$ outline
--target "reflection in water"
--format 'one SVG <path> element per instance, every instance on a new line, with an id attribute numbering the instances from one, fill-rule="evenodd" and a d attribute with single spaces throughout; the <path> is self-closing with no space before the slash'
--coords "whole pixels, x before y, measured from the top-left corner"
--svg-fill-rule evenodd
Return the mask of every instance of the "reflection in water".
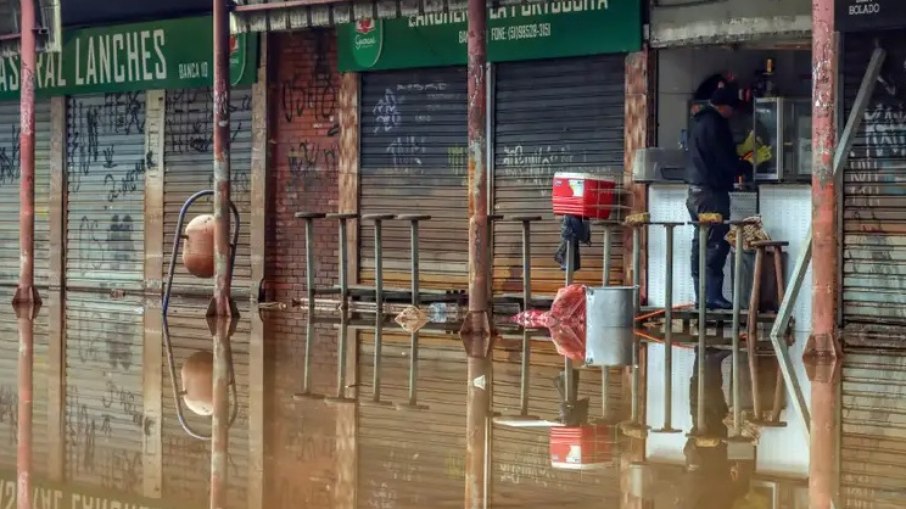
<path id="1" fill-rule="evenodd" d="M 263 507 L 411 508 L 462 507 L 466 472 L 466 358 L 454 324 L 429 324 L 420 331 L 417 408 L 410 407 L 411 337 L 388 318 L 377 323 L 373 315 L 350 315 L 347 324 L 348 350 L 359 362 L 346 373 L 345 394 L 358 400 L 356 405 L 337 405 L 315 399 L 293 399 L 308 384 L 311 393 L 330 394 L 337 392 L 342 322 L 338 314 L 325 314 L 310 322 L 304 313 L 265 311 L 265 427 L 257 432 L 249 427 L 246 365 L 236 364 L 241 417 L 231 430 L 227 464 L 231 493 L 242 493 L 257 474 L 265 485 Z M 575 384 L 583 410 L 566 416 L 563 411 L 562 359 L 548 340 L 533 335 L 529 374 L 523 377 L 522 331 L 504 328 L 494 351 L 490 386 L 493 410 L 500 419 L 489 426 L 488 500 L 491 507 L 558 507 L 609 508 L 642 494 L 652 508 L 804 508 L 808 452 L 794 406 L 782 405 L 781 427 L 745 426 L 745 435 L 758 441 L 754 459 L 724 441 L 734 435 L 727 351 L 709 349 L 703 360 L 691 349 L 677 349 L 673 376 L 676 435 L 650 430 L 644 443 L 620 435 L 615 424 L 628 418 L 630 378 L 621 370 L 581 369 Z M 80 394 L 84 402 L 57 439 L 45 429 L 51 392 L 42 382 L 50 361 L 42 339 L 43 326 L 37 326 L 35 417 L 35 507 L 69 507 L 76 498 L 86 507 L 129 507 L 125 502 L 160 508 L 206 507 L 210 470 L 210 443 L 192 440 L 177 426 L 163 426 L 156 435 L 122 425 L 113 409 L 122 403 L 115 393 Z M 847 357 L 843 372 L 842 470 L 839 507 L 903 507 L 903 468 L 904 439 L 897 427 L 906 358 L 889 352 L 855 351 Z M 157 467 L 143 455 L 133 470 L 138 487 L 154 476 L 154 468 L 167 468 L 159 501 L 107 485 L 104 477 L 87 472 L 69 484 L 53 484 L 45 456 L 54 443 L 67 442 L 76 422 L 93 422 L 110 415 L 109 427 L 95 429 L 91 446 L 98 449 L 136 442 L 165 448 Z M 0 367 L 0 436 L 6 436 L 0 455 L 0 507 L 7 507 L 14 480 L 17 419 L 14 366 L 8 357 Z M 663 425 L 663 346 L 651 344 L 643 354 L 641 416 L 653 429 Z M 577 434 L 577 443 L 591 453 L 568 468 L 553 466 L 550 424 L 565 418 L 597 435 Z M 249 456 L 249 432 L 262 433 L 265 462 L 260 468 L 235 460 Z M 763 359 L 760 393 L 769 400 L 775 393 L 776 367 Z M 698 362 L 705 363 L 704 421 L 698 422 Z M 10 327 L 0 341 L 5 352 L 15 351 L 17 336 Z M 156 391 L 145 389 L 147 397 L 162 397 L 169 408 L 165 375 Z M 804 337 L 798 337 L 792 349 L 800 377 L 806 373 L 799 360 Z M 201 334 L 181 360 L 213 343 Z M 227 507 L 249 507 L 247 497 L 230 495 Z M 174 450 L 201 460 L 173 462 Z M 233 336 L 237 350 L 246 351 L 242 333 Z M 83 461 L 88 450 L 82 449 L 79 455 L 65 457 L 65 462 Z M 743 415 L 751 415 L 751 401 L 742 398 Z M 558 447 L 573 436 L 557 431 Z M 210 425 L 210 419 L 191 417 L 197 426 Z M 743 378 L 742 395 L 750 392 Z M 166 480 L 183 477 L 178 485 Z"/>

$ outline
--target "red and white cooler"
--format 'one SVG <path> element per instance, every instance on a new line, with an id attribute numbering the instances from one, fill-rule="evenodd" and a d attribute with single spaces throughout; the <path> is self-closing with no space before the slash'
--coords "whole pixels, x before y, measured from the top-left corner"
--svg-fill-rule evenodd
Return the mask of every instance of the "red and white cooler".
<path id="1" fill-rule="evenodd" d="M 610 217 L 615 201 L 616 183 L 613 178 L 587 173 L 555 173 L 553 180 L 553 188 L 552 197 L 554 213 L 558 215 L 571 215 L 591 219 L 600 219 L 605 220 Z"/>
<path id="2" fill-rule="evenodd" d="M 549 439 L 551 466 L 558 469 L 577 470 L 590 470 L 604 468 L 613 464 L 616 450 L 616 434 L 614 426 L 603 424 L 587 424 L 576 427 L 551 427 Z"/>

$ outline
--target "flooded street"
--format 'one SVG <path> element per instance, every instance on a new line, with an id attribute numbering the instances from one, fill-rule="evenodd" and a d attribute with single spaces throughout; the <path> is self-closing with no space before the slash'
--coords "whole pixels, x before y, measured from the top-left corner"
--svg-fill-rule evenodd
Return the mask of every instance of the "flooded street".
<path id="1" fill-rule="evenodd" d="M 262 310 L 259 319 L 243 313 L 231 341 L 238 396 L 238 416 L 230 428 L 228 458 L 229 507 L 243 508 L 251 490 L 263 489 L 267 507 L 349 507 L 390 508 L 462 507 L 465 479 L 467 362 L 455 323 L 428 323 L 420 333 L 415 388 L 410 387 L 410 336 L 387 316 L 381 326 L 380 390 L 375 394 L 375 315 L 351 314 L 346 323 L 350 349 L 345 390 L 338 391 L 337 341 L 341 330 L 340 313 L 318 312 L 311 326 L 303 310 Z M 673 358 L 672 433 L 665 432 L 663 346 L 654 342 L 643 351 L 639 416 L 650 428 L 644 443 L 637 432 L 625 433 L 632 396 L 630 377 L 621 369 L 610 369 L 605 381 L 597 368 L 579 369 L 578 400 L 587 400 L 588 416 L 578 424 L 595 431 L 583 440 L 583 460 L 573 465 L 552 462 L 556 442 L 562 441 L 562 396 L 556 384 L 564 363 L 545 333 L 534 331 L 526 391 L 522 391 L 522 332 L 501 322 L 501 336 L 493 352 L 492 419 L 488 432 L 487 487 L 489 507 L 528 507 L 610 508 L 643 494 L 646 508 L 690 507 L 689 500 L 718 500 L 732 490 L 772 499 L 772 505 L 748 505 L 743 507 L 806 508 L 810 454 L 803 420 L 784 397 L 777 424 L 745 425 L 744 435 L 757 441 L 757 458 L 735 459 L 732 445 L 698 448 L 686 436 L 692 429 L 695 349 L 677 344 Z M 200 508 L 208 505 L 211 461 L 209 441 L 191 438 L 179 423 L 167 364 L 160 364 L 161 391 L 142 391 L 141 379 L 130 373 L 150 373 L 141 365 L 141 353 L 111 341 L 125 319 L 94 322 L 86 334 L 66 340 L 67 384 L 60 416 L 54 410 L 46 308 L 35 319 L 36 346 L 34 420 L 35 508 L 71 507 L 61 500 L 80 500 L 73 507 L 109 508 L 120 507 Z M 901 400 L 906 358 L 859 350 L 847 356 L 837 390 L 844 401 L 839 454 L 841 507 L 905 507 Z M 13 493 L 16 451 L 16 322 L 5 319 L 0 376 L 0 463 L 5 507 Z M 200 315 L 172 315 L 170 324 L 177 366 L 198 351 L 211 351 L 212 343 Z M 728 353 L 708 354 L 708 376 L 722 376 L 724 388 L 705 397 L 709 408 L 729 410 L 713 432 L 733 430 Z M 258 368 L 248 338 L 251 327 L 265 327 L 266 339 Z M 799 334 L 791 348 L 807 398 L 811 387 L 800 359 L 806 336 Z M 190 429 L 209 435 L 210 419 L 184 409 Z M 765 362 L 762 380 L 764 398 L 773 398 L 776 368 Z M 160 481 L 161 500 L 141 498 L 144 485 Z M 308 392 L 304 390 L 307 333 L 312 347 Z M 162 409 L 159 425 L 148 417 L 154 408 Z M 249 382 L 256 372 L 263 376 L 263 387 Z M 352 398 L 347 402 L 325 399 L 339 394 Z M 63 477 L 51 482 L 61 460 Z M 62 432 L 53 431 L 56 419 L 62 419 Z M 159 308 L 139 309 L 135 312 L 159 313 Z"/>

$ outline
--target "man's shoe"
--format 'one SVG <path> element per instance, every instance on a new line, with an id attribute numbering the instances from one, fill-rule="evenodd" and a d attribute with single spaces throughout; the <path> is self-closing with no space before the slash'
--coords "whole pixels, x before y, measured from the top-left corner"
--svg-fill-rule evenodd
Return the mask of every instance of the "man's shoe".
<path id="1" fill-rule="evenodd" d="M 722 297 L 718 297 L 706 303 L 708 309 L 731 310 L 733 309 L 733 304 Z"/>

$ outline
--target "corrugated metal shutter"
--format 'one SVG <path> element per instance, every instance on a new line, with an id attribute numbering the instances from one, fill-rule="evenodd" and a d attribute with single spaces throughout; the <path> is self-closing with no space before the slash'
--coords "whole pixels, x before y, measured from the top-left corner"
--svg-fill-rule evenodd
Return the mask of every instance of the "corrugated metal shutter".
<path id="1" fill-rule="evenodd" d="M 239 211 L 242 224 L 233 281 L 234 297 L 242 317 L 231 342 L 240 400 L 240 414 L 230 431 L 229 472 L 232 507 L 243 507 L 246 499 L 248 444 L 247 395 L 248 343 L 250 328 L 248 298 L 250 283 L 249 233 L 250 207 L 249 177 L 251 166 L 251 89 L 233 89 L 231 93 L 231 157 L 232 199 Z M 172 90 L 166 93 L 164 173 L 164 271 L 168 269 L 179 210 L 186 200 L 197 191 L 213 188 L 213 99 L 211 89 Z M 207 501 L 207 491 L 197 487 L 209 485 L 210 443 L 193 439 L 185 433 L 179 424 L 170 391 L 166 391 L 163 402 L 164 479 L 163 494 L 170 499 L 201 504 Z M 213 280 L 202 280 L 188 274 L 178 258 L 169 317 L 170 334 L 178 370 L 189 356 L 198 351 L 211 351 L 213 342 L 204 316 L 213 290 Z M 211 199 L 205 198 L 198 201 L 186 215 L 187 222 L 199 214 L 211 213 Z M 210 418 L 199 418 L 186 409 L 186 416 L 195 429 L 210 432 Z M 163 365 L 165 385 L 169 386 L 169 372 L 165 360 Z"/>
<path id="2" fill-rule="evenodd" d="M 841 496 L 844 508 L 853 509 L 897 508 L 906 506 L 906 494 L 903 490 L 903 473 L 906 469 L 906 373 L 906 357 L 888 352 L 855 352 L 850 350 L 845 357 L 843 371 L 843 394 L 841 470 Z"/>
<path id="3" fill-rule="evenodd" d="M 464 463 L 466 447 L 466 389 L 467 375 L 466 358 L 461 344 L 455 336 L 437 336 L 422 334 L 420 342 L 418 384 L 418 402 L 428 406 L 428 410 L 398 411 L 392 406 L 376 407 L 362 404 L 359 409 L 359 473 L 358 506 L 363 509 L 370 508 L 415 509 L 450 507 L 462 507 L 464 498 Z M 397 403 L 406 402 L 408 397 L 408 336 L 384 331 L 382 354 L 382 400 Z M 359 361 L 362 401 L 371 397 L 373 365 L 373 333 L 364 333 Z"/>
<path id="4" fill-rule="evenodd" d="M 361 161 L 360 180 L 362 213 L 429 214 L 433 219 L 422 224 L 420 263 L 422 286 L 447 289 L 467 287 L 468 220 L 466 187 L 467 93 L 466 73 L 464 68 L 443 68 L 364 74 L 362 88 Z M 409 223 L 389 222 L 384 227 L 384 276 L 388 286 L 407 287 L 409 279 Z M 368 227 L 361 239 L 361 277 L 365 282 L 374 280 L 373 235 Z"/>
<path id="5" fill-rule="evenodd" d="M 848 328 L 881 324 L 906 326 L 906 291 L 900 283 L 906 271 L 906 206 L 902 196 L 906 193 L 906 99 L 899 85 L 906 81 L 906 72 L 901 64 L 906 56 L 906 36 L 901 32 L 846 37 L 844 62 L 844 87 L 846 114 L 851 108 L 874 47 L 874 40 L 880 36 L 881 46 L 888 51 L 885 75 L 891 87 L 878 83 L 853 146 L 850 161 L 844 172 L 843 318 Z"/>
<path id="6" fill-rule="evenodd" d="M 16 454 L 18 330 L 14 311 L 10 306 L 18 279 L 19 265 L 19 227 L 18 223 L 20 170 L 19 102 L 2 102 L 0 106 L 0 155 L 0 445 L 0 467 L 15 468 Z M 49 156 L 51 132 L 49 102 L 41 101 L 36 104 L 36 153 L 35 278 L 45 302 L 48 279 L 49 244 L 48 201 L 50 190 L 50 173 Z M 39 314 L 35 324 L 35 366 L 34 389 L 36 394 L 46 394 L 46 378 L 43 374 L 47 366 L 47 310 Z M 34 465 L 40 471 L 45 471 L 47 454 L 46 442 L 47 410 L 46 398 L 36 397 L 33 404 Z"/>
<path id="7" fill-rule="evenodd" d="M 72 97 L 68 100 L 67 179 L 68 183 L 65 317 L 66 323 L 66 420 L 67 478 L 74 482 L 86 483 L 126 492 L 138 492 L 142 485 L 143 394 L 142 385 L 142 346 L 144 341 L 142 295 L 144 284 L 144 228 L 145 100 L 143 92 Z"/>
<path id="8" fill-rule="evenodd" d="M 603 470 L 571 471 L 552 468 L 550 463 L 549 432 L 548 428 L 527 428 L 517 429 L 495 424 L 493 429 L 492 452 L 492 505 L 497 506 L 540 508 L 618 507 L 620 494 L 619 467 L 615 466 Z M 553 382 L 562 369 L 564 363 L 550 342 L 535 341 L 532 346 L 532 364 L 529 383 L 530 399 L 529 414 L 551 420 L 557 420 L 559 405 L 559 395 Z M 507 342 L 498 346 L 495 352 L 493 402 L 495 411 L 505 415 L 518 415 L 520 410 L 521 342 Z M 589 398 L 589 417 L 592 422 L 602 416 L 602 387 L 601 372 L 596 369 L 580 370 L 579 398 Z M 615 370 L 609 381 L 609 405 L 620 406 L 621 377 Z"/>
<path id="9" fill-rule="evenodd" d="M 622 172 L 624 161 L 624 55 L 614 55 L 543 61 L 499 64 L 496 68 L 494 88 L 494 211 L 503 215 L 529 214 L 545 216 L 545 221 L 533 225 L 532 247 L 533 291 L 552 293 L 563 284 L 563 274 L 552 259 L 559 241 L 559 223 L 553 219 L 551 198 L 552 178 L 555 172 L 603 173 L 609 168 Z M 495 227 L 494 258 L 494 288 L 499 291 L 521 291 L 522 264 L 521 255 L 521 225 L 505 221 Z M 581 247 L 582 270 L 577 273 L 577 281 L 598 282 L 602 276 L 602 235 L 599 229 L 593 233 L 593 247 Z M 616 280 L 622 272 L 620 236 L 615 234 L 611 280 Z"/>

